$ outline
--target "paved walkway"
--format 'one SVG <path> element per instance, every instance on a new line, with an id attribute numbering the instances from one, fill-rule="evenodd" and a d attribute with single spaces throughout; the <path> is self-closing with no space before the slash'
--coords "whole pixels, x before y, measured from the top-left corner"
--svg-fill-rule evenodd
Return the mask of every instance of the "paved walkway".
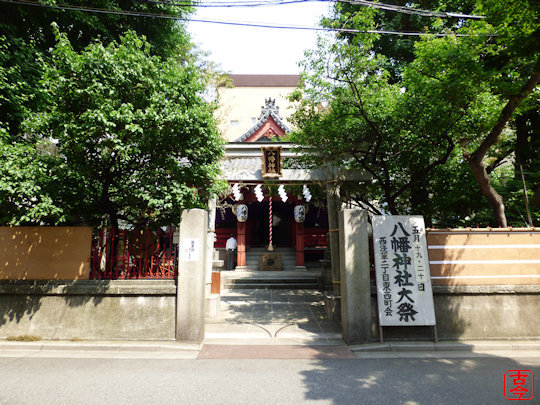
<path id="1" fill-rule="evenodd" d="M 438 343 L 428 341 L 375 343 L 347 346 L 342 339 L 339 324 L 326 316 L 322 294 L 315 290 L 281 290 L 248 289 L 222 291 L 221 308 L 217 318 L 206 320 L 206 337 L 202 345 L 180 343 L 172 341 L 56 341 L 16 342 L 0 341 L 0 357 L 51 357 L 171 359 L 292 359 L 411 358 L 463 358 L 499 356 L 513 358 L 525 358 L 540 357 L 540 341 L 468 341 L 454 342 L 442 341 Z"/>
<path id="2" fill-rule="evenodd" d="M 326 317 L 322 294 L 315 290 L 248 289 L 243 290 L 230 290 L 222 291 L 220 312 L 216 318 L 207 320 L 205 344 L 297 344 L 342 345 L 340 326 L 337 322 Z"/>

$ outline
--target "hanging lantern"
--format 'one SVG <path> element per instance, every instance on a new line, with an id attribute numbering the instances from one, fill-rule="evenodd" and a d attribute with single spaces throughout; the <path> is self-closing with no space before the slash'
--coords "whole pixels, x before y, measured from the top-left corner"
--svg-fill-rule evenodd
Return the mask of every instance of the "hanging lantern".
<path id="1" fill-rule="evenodd" d="M 248 209 L 247 205 L 243 204 L 239 204 L 236 209 L 236 213 L 237 219 L 239 222 L 246 222 L 248 218 Z"/>
<path id="2" fill-rule="evenodd" d="M 306 209 L 304 205 L 296 205 L 294 208 L 294 218 L 297 223 L 302 223 L 305 221 Z"/>

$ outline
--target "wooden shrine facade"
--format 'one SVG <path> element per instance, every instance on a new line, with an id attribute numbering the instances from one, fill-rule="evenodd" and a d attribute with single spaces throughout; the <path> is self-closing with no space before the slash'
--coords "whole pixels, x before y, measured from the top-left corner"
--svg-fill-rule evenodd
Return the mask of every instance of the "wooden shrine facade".
<path id="1" fill-rule="evenodd" d="M 216 215 L 216 228 L 217 240 L 215 246 L 219 248 L 225 246 L 225 242 L 232 233 L 236 235 L 238 244 L 237 267 L 246 268 L 246 249 L 274 246 L 278 248 L 294 248 L 296 252 L 296 268 L 304 268 L 306 259 L 322 258 L 322 250 L 327 246 L 328 218 L 326 207 L 326 197 L 321 201 L 309 201 L 310 196 L 303 193 L 303 189 L 316 184 L 323 184 L 347 177 L 361 182 L 368 178 L 363 175 L 344 173 L 338 168 L 328 167 L 305 169 L 296 164 L 291 164 L 301 153 L 296 145 L 280 141 L 289 130 L 282 120 L 273 100 L 267 99 L 257 123 L 243 135 L 225 146 L 225 157 L 221 163 L 222 174 L 232 187 L 233 194 L 218 204 Z M 241 204 L 248 217 L 244 220 L 239 220 L 236 211 Z M 295 214 L 295 210 L 303 212 L 301 221 Z"/>

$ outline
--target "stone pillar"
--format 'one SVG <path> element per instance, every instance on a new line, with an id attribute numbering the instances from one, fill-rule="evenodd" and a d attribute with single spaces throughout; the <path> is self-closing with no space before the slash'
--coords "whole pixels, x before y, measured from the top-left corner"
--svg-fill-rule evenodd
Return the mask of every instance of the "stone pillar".
<path id="1" fill-rule="evenodd" d="M 205 263 L 206 268 L 205 273 L 206 282 L 205 291 L 205 317 L 210 318 L 215 318 L 218 313 L 220 305 L 220 299 L 219 290 L 220 284 L 219 279 L 220 275 L 218 271 L 215 275 L 214 272 L 214 257 L 216 256 L 217 252 L 214 247 L 217 239 L 215 230 L 217 199 L 214 195 L 208 202 L 208 215 L 207 238 L 206 260 Z M 218 292 L 212 291 L 213 287 Z"/>
<path id="2" fill-rule="evenodd" d="M 371 313 L 370 278 L 369 246 L 368 231 L 368 218 L 367 211 L 358 209 L 347 209 L 340 212 L 339 219 L 341 255 L 340 259 L 341 287 L 341 322 L 343 339 L 349 344 L 371 341 L 371 328 L 372 324 Z"/>
<path id="3" fill-rule="evenodd" d="M 327 203 L 329 226 L 329 242 L 333 288 L 333 292 L 335 296 L 340 297 L 340 255 L 339 232 L 338 234 L 339 222 L 338 218 L 340 206 L 341 206 L 339 196 L 339 187 L 328 183 L 327 188 Z"/>
<path id="4" fill-rule="evenodd" d="M 246 223 L 237 221 L 237 263 L 236 270 L 247 270 L 246 263 Z"/>
<path id="5" fill-rule="evenodd" d="M 205 291 L 207 240 L 208 212 L 201 209 L 183 210 L 180 223 L 179 267 L 178 272 L 176 337 L 177 341 L 201 343 L 204 339 L 205 329 L 204 315 L 205 303 Z"/>
<path id="6" fill-rule="evenodd" d="M 304 223 L 295 222 L 296 226 L 296 270 L 306 270 L 305 262 L 304 241 Z"/>
<path id="7" fill-rule="evenodd" d="M 206 260 L 205 264 L 206 272 L 205 271 L 206 276 L 207 294 L 211 293 L 210 292 L 210 287 L 212 280 L 212 265 L 214 254 L 214 244 L 217 238 L 216 236 L 215 229 L 217 199 L 217 197 L 211 197 L 208 202 L 208 213 L 207 236 L 207 245 Z"/>

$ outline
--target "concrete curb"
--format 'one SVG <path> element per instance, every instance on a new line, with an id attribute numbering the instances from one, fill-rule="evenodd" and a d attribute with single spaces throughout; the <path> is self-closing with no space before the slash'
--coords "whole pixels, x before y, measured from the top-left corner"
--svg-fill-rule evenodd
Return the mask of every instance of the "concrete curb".
<path id="1" fill-rule="evenodd" d="M 450 341 L 446 342 L 399 342 L 373 343 L 354 345 L 349 346 L 353 352 L 412 352 L 416 351 L 443 352 L 462 352 L 481 353 L 486 352 L 509 351 L 514 352 L 523 351 L 540 351 L 540 341 L 462 341 Z"/>
<path id="2" fill-rule="evenodd" d="M 161 341 L 151 342 L 99 341 L 83 341 L 79 342 L 63 341 L 47 341 L 25 342 L 0 341 L 0 351 L 74 351 L 110 351 L 133 352 L 197 352 L 201 350 L 203 344 L 187 343 L 165 342 Z"/>
<path id="3" fill-rule="evenodd" d="M 0 340 L 0 351 L 44 351 L 48 350 L 59 351 L 97 351 L 156 352 L 197 352 L 201 350 L 204 344 L 184 343 L 170 341 L 142 342 L 120 341 L 80 341 L 76 342 L 66 341 L 52 341 L 18 342 Z M 540 341 L 467 341 L 463 342 L 453 341 L 446 342 L 394 342 L 361 344 L 348 346 L 354 352 L 425 352 L 468 352 L 475 353 L 501 351 L 511 352 L 528 351 L 540 351 Z M 288 336 L 284 339 L 254 339 L 261 342 L 271 340 L 275 343 L 294 342 L 298 344 L 303 340 L 296 336 Z M 314 345 L 326 339 L 307 339 L 302 343 Z M 246 339 L 237 339 L 237 342 L 244 344 Z M 248 334 L 243 337 L 250 341 Z M 331 343 L 336 344 L 337 338 Z"/>

